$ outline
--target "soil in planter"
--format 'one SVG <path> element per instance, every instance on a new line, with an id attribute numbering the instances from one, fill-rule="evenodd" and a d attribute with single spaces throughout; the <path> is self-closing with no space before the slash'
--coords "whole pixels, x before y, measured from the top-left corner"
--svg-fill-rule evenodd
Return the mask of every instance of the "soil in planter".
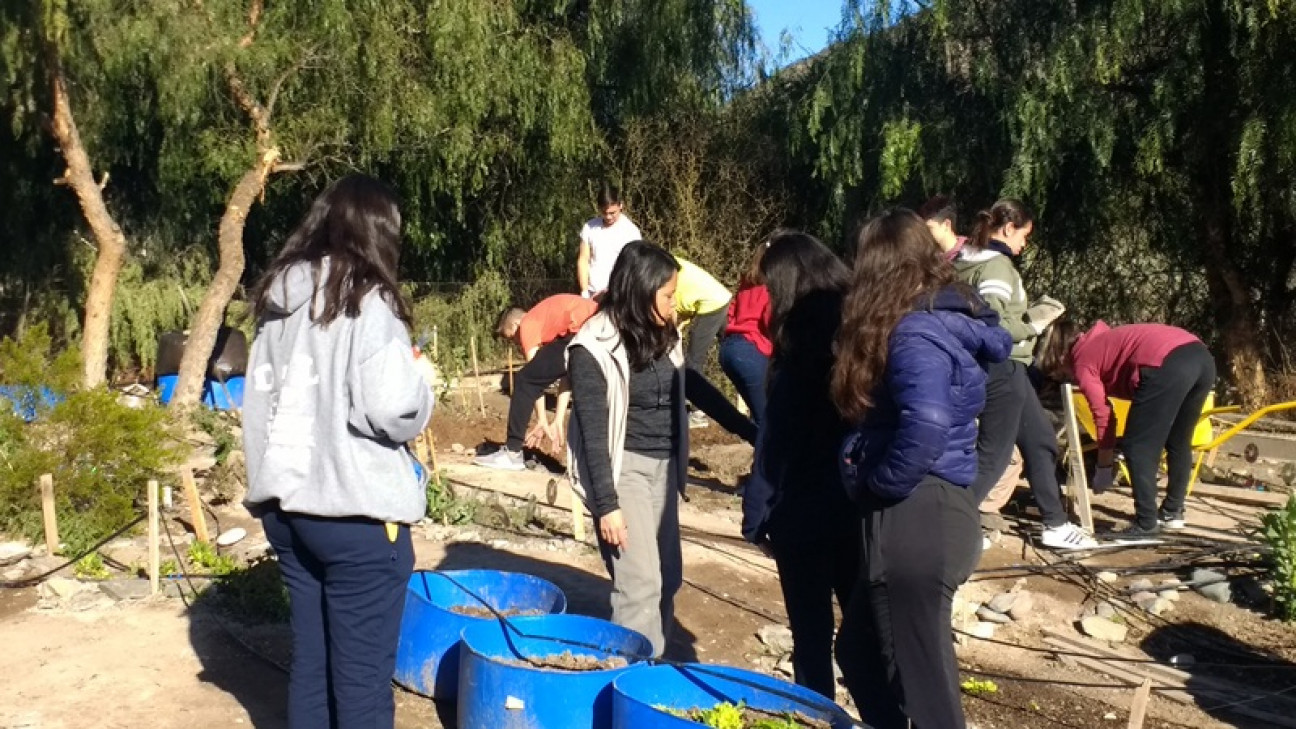
<path id="1" fill-rule="evenodd" d="M 560 654 L 532 657 L 525 659 L 505 659 L 501 661 L 510 665 L 547 670 L 581 672 L 617 669 L 626 667 L 630 664 L 625 658 L 618 656 L 611 656 L 602 658 L 586 655 L 577 655 L 569 650 Z"/>
<path id="2" fill-rule="evenodd" d="M 736 705 L 725 702 L 708 709 L 696 708 L 686 710 L 664 709 L 670 714 L 717 729 L 831 729 L 831 723 L 826 721 L 805 716 L 799 712 L 771 712 L 753 708 L 740 703 Z"/>
<path id="3" fill-rule="evenodd" d="M 538 616 L 548 614 L 546 610 L 536 609 L 506 609 L 493 612 L 487 607 L 480 605 L 460 605 L 450 607 L 449 611 L 456 614 L 476 618 L 494 618 L 501 616 L 506 618 L 524 616 Z"/>

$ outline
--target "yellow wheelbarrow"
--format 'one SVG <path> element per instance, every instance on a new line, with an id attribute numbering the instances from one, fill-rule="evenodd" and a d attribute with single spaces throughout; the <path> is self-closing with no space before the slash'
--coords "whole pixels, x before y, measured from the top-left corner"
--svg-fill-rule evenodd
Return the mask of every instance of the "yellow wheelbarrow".
<path id="1" fill-rule="evenodd" d="M 1072 486 L 1069 490 L 1083 527 L 1093 529 L 1088 497 L 1088 481 L 1084 463 L 1084 454 L 1097 448 L 1098 433 L 1087 399 L 1077 390 L 1068 384 L 1063 386 L 1064 430 L 1066 441 L 1066 458 L 1069 464 Z M 1189 484 L 1189 494 L 1197 479 L 1202 465 L 1210 454 L 1230 439 L 1258 420 L 1273 413 L 1296 409 L 1296 400 L 1265 406 L 1217 433 L 1211 418 L 1217 415 L 1241 412 L 1238 406 L 1214 407 L 1214 393 L 1210 393 L 1205 401 L 1202 413 L 1193 434 L 1192 449 L 1197 453 Z M 1131 404 L 1129 400 L 1109 398 L 1118 438 L 1122 436 Z M 1124 461 L 1118 461 L 1118 476 L 1127 484 L 1131 481 Z M 1091 442 L 1082 446 L 1080 437 L 1083 432 Z"/>

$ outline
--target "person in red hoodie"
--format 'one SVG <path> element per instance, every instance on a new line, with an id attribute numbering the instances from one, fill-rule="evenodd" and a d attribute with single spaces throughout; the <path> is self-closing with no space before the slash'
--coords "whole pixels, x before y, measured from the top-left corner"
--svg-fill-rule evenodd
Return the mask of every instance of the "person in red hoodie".
<path id="1" fill-rule="evenodd" d="M 1057 321 L 1039 359 L 1040 370 L 1052 378 L 1074 380 L 1088 402 L 1098 434 L 1099 448 L 1093 483 L 1096 490 L 1112 485 L 1116 427 L 1107 398 L 1114 397 L 1132 401 L 1121 443 L 1135 494 L 1136 520 L 1117 534 L 1118 539 L 1140 539 L 1156 535 L 1162 529 L 1184 528 L 1184 504 L 1192 469 L 1192 436 L 1216 377 L 1215 361 L 1206 346 L 1195 335 L 1173 326 L 1149 323 L 1110 327 L 1100 320 L 1084 333 L 1072 321 Z M 1158 513 L 1156 501 L 1158 465 L 1163 448 L 1167 456 L 1168 487 Z"/>
<path id="2" fill-rule="evenodd" d="M 750 410 L 752 419 L 758 428 L 762 423 L 766 401 L 767 372 L 773 347 L 769 334 L 771 309 L 769 293 L 760 270 L 763 255 L 769 244 L 765 243 L 758 248 L 748 269 L 741 278 L 738 291 L 729 306 L 726 329 L 719 350 L 720 365 Z"/>

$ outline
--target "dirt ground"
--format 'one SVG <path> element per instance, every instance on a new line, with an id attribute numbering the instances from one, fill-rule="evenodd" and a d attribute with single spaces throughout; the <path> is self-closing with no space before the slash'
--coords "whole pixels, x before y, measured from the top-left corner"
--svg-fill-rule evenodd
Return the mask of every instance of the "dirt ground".
<path id="1" fill-rule="evenodd" d="M 248 627 L 166 596 L 106 605 L 41 607 L 36 589 L 0 591 L 0 729 L 29 728 L 251 726 L 269 728 L 285 726 L 286 677 L 277 666 L 289 658 L 285 626 Z M 963 698 L 969 721 L 980 729 L 1019 727 L 1125 727 L 1133 688 L 1063 686 L 1054 681 L 1110 686 L 1120 681 L 1059 659 L 1043 649 L 1045 629 L 1076 633 L 1075 624 L 1096 587 L 1070 570 L 1043 570 L 1057 556 L 1036 551 L 1027 540 L 1010 534 L 984 554 L 978 573 L 960 596 L 978 602 L 1019 583 L 1036 598 L 1032 614 L 995 632 L 995 643 L 971 639 L 960 647 L 960 662 L 971 671 L 1019 678 L 994 678 L 996 693 Z M 764 626 L 786 623 L 774 564 L 741 539 L 737 479 L 750 467 L 751 449 L 713 427 L 693 433 L 693 488 L 681 511 L 686 582 L 677 599 L 677 623 L 667 657 L 751 667 L 772 662 L 756 633 Z M 517 475 L 492 472 L 470 465 L 473 448 L 502 440 L 504 399 L 490 394 L 484 419 L 470 396 L 470 415 L 453 402 L 437 414 L 434 427 L 439 465 L 460 489 L 507 505 L 534 495 L 551 532 L 426 524 L 414 529 L 418 569 L 489 568 L 531 573 L 559 584 L 569 599 L 569 612 L 607 617 L 609 583 L 595 549 L 571 539 L 571 512 L 564 488 L 551 499 L 550 479 L 562 479 L 541 467 Z M 1251 608 L 1213 603 L 1189 590 L 1165 617 L 1129 614 L 1130 635 L 1121 650 L 1133 658 L 1191 652 L 1199 663 L 1226 664 L 1201 671 L 1272 692 L 1296 686 L 1296 632 Z M 1204 693 L 1193 706 L 1153 697 L 1146 727 L 1264 726 L 1216 705 L 1223 703 Z M 398 728 L 454 727 L 454 707 L 396 690 Z M 1095 571 L 1153 564 L 1184 553 L 1173 546 L 1098 553 L 1082 561 Z M 1192 501 L 1189 519 L 1224 533 L 1237 530 L 1244 510 Z M 223 507 L 220 527 L 245 526 L 250 533 L 243 547 L 264 549 L 258 524 L 236 507 Z M 1102 520 L 1128 519 L 1129 496 L 1111 492 L 1098 498 L 1094 508 Z M 1031 519 L 1023 498 L 1008 509 L 1010 521 Z M 1152 578 L 1185 577 L 1184 570 L 1168 569 Z"/>

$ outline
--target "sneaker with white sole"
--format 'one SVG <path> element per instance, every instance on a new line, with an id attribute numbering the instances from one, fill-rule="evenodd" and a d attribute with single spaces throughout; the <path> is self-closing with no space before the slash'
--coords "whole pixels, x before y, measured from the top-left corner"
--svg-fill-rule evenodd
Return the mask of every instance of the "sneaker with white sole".
<path id="1" fill-rule="evenodd" d="M 1186 522 L 1183 511 L 1175 512 L 1170 512 L 1163 510 L 1159 512 L 1159 523 L 1162 529 L 1171 530 L 1181 530 L 1186 528 Z"/>
<path id="2" fill-rule="evenodd" d="M 1099 547 L 1099 543 L 1083 529 L 1077 525 L 1068 522 L 1058 526 L 1044 528 L 1042 535 L 1042 542 L 1047 548 L 1062 550 L 1091 549 Z"/>
<path id="3" fill-rule="evenodd" d="M 506 447 L 502 447 L 488 455 L 476 457 L 473 462 L 477 465 L 498 470 L 515 471 L 523 471 L 526 467 L 522 451 L 511 451 Z"/>
<path id="4" fill-rule="evenodd" d="M 706 428 L 710 426 L 710 421 L 704 413 L 700 411 L 692 411 L 689 416 L 689 429 L 695 429 Z"/>

